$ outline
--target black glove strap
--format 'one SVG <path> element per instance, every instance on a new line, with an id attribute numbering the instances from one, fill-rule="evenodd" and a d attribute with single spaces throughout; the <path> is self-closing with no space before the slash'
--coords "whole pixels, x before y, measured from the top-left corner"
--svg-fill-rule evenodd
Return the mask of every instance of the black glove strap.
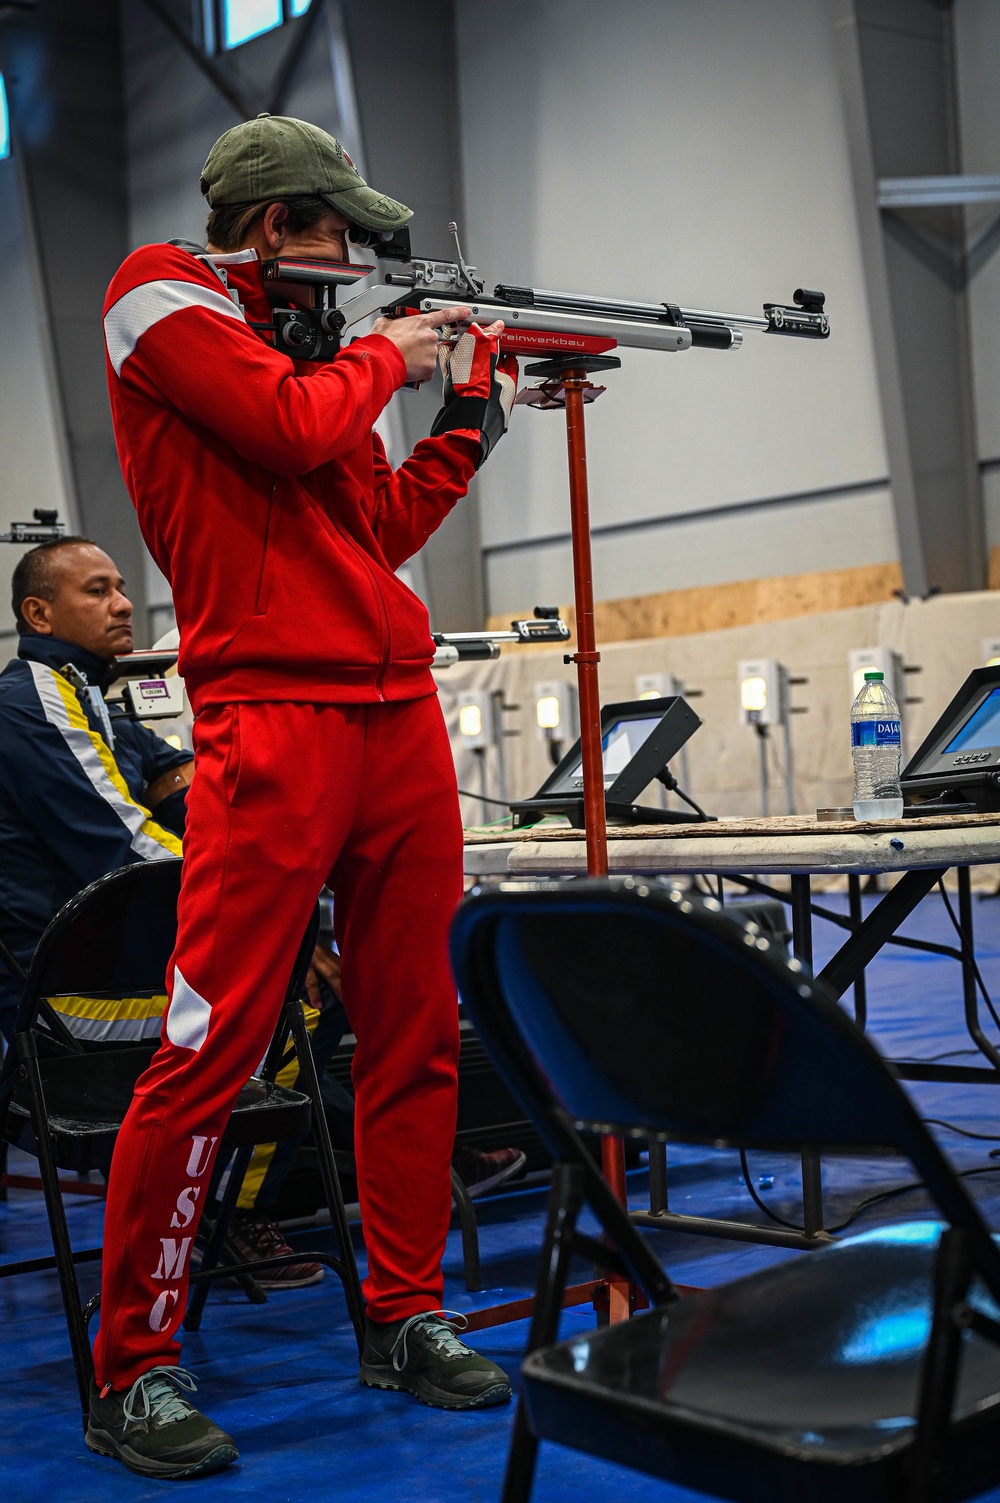
<path id="1" fill-rule="evenodd" d="M 494 381 L 493 393 L 490 398 L 468 396 L 454 397 L 439 410 L 431 430 L 431 436 L 436 437 L 453 430 L 469 430 L 480 433 L 481 454 L 476 466 L 477 471 L 504 433 L 506 428 L 504 413 L 499 400 L 499 388 Z"/>
<path id="2" fill-rule="evenodd" d="M 443 433 L 457 429 L 466 429 L 481 433 L 484 428 L 489 399 L 484 397 L 465 396 L 454 397 L 439 410 L 431 430 L 431 436 L 438 436 Z"/>

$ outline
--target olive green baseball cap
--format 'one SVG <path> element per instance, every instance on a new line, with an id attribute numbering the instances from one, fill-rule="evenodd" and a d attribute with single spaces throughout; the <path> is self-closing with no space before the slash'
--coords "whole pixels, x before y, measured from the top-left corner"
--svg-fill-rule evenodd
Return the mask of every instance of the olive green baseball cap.
<path id="1" fill-rule="evenodd" d="M 339 142 L 322 129 L 299 119 L 265 114 L 225 131 L 212 148 L 201 175 L 201 190 L 211 207 L 227 204 L 247 204 L 269 199 L 318 195 L 353 223 L 372 231 L 396 231 L 412 217 L 412 210 L 368 186 Z"/>

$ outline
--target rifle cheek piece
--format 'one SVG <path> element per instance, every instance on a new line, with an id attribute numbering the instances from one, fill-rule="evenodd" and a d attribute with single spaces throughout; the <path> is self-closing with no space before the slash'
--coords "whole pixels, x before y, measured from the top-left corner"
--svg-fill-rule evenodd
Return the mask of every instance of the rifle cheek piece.
<path id="1" fill-rule="evenodd" d="M 336 306 L 337 288 L 353 286 L 368 276 L 375 267 L 350 263 L 298 257 L 277 257 L 262 262 L 262 281 L 279 297 L 282 288 L 308 286 L 313 287 L 315 304 L 313 308 L 274 306 L 271 324 L 252 324 L 253 328 L 271 333 L 275 349 L 297 360 L 329 362 L 339 353 L 345 316 Z"/>

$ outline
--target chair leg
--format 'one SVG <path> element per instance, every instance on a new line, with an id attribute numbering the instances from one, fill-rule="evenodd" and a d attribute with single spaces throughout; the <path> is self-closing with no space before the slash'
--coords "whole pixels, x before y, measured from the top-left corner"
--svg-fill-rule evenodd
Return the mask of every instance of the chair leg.
<path id="1" fill-rule="evenodd" d="M 930 1503 L 937 1493 L 935 1472 L 941 1446 L 949 1425 L 959 1366 L 963 1328 L 956 1318 L 957 1309 L 965 1299 L 973 1271 L 968 1235 L 963 1228 L 951 1227 L 942 1234 L 935 1267 L 933 1320 L 921 1377 L 916 1438 L 912 1456 L 907 1503 Z"/>
<path id="2" fill-rule="evenodd" d="M 462 1239 L 464 1273 L 467 1292 L 479 1292 L 482 1288 L 482 1279 L 477 1220 L 473 1203 L 468 1191 L 455 1170 L 450 1168 L 453 1204 L 458 1212 Z"/>
<path id="3" fill-rule="evenodd" d="M 18 1037 L 19 1058 L 24 1071 L 30 1099 L 31 1126 L 36 1140 L 37 1158 L 52 1240 L 81 1406 L 84 1431 L 88 1423 L 90 1386 L 93 1376 L 93 1360 L 82 1309 L 71 1244 L 48 1124 L 35 1041 L 32 1034 L 25 1032 Z"/>
<path id="4" fill-rule="evenodd" d="M 541 1252 L 534 1308 L 527 1347 L 529 1353 L 556 1339 L 573 1246 L 574 1233 L 583 1198 L 582 1175 L 579 1166 L 557 1161 L 553 1166 L 546 1228 Z M 538 1437 L 532 1432 L 523 1395 L 519 1400 L 508 1454 L 501 1503 L 527 1503 L 532 1488 L 539 1444 Z"/>
<path id="5" fill-rule="evenodd" d="M 535 1300 L 527 1347 L 528 1353 L 556 1339 L 571 1257 L 574 1249 L 574 1235 L 583 1197 L 582 1174 L 578 1165 L 558 1161 L 553 1165 L 547 1212 L 547 1222 L 540 1257 Z"/>
<path id="6" fill-rule="evenodd" d="M 518 1401 L 511 1438 L 500 1503 L 528 1503 L 532 1490 L 539 1446 L 539 1440 L 531 1430 L 524 1398 L 520 1397 Z"/>
<path id="7" fill-rule="evenodd" d="M 342 1280 L 345 1298 L 355 1334 L 359 1355 L 363 1349 L 365 1332 L 364 1303 L 360 1280 L 319 1082 L 301 1002 L 296 998 L 286 1003 L 287 1011 L 299 1064 L 299 1081 L 312 1102 L 312 1124 L 319 1169 L 343 1268 Z"/>

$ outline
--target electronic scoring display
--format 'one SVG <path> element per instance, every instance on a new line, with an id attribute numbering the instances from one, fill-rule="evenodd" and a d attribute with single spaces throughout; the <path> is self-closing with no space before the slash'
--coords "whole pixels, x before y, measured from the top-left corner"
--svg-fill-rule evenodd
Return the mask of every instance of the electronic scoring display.
<path id="1" fill-rule="evenodd" d="M 908 814 L 943 812 L 958 813 L 971 811 L 1000 812 L 1000 667 L 975 669 L 945 709 L 900 776 Z"/>
<path id="2" fill-rule="evenodd" d="M 602 737 L 603 771 L 605 789 L 611 787 L 662 719 L 662 709 L 641 718 L 617 718 L 606 728 Z M 549 784 L 548 792 L 578 791 L 583 789 L 582 756 L 562 774 L 558 781 L 554 780 Z"/>
<path id="3" fill-rule="evenodd" d="M 687 822 L 693 818 L 709 818 L 693 803 L 689 814 L 656 806 L 644 807 L 634 801 L 655 778 L 668 773 L 668 764 L 702 722 L 681 696 L 668 696 L 659 699 L 621 702 L 601 708 L 601 738 L 606 810 L 609 822 Z M 562 815 L 578 828 L 585 828 L 581 740 L 576 741 L 532 798 L 511 802 L 514 826 L 534 823 L 548 815 Z"/>
<path id="4" fill-rule="evenodd" d="M 971 751 L 1000 747 L 1000 688 L 994 688 L 979 705 L 953 738 L 944 748 L 945 754 L 963 751 Z"/>

